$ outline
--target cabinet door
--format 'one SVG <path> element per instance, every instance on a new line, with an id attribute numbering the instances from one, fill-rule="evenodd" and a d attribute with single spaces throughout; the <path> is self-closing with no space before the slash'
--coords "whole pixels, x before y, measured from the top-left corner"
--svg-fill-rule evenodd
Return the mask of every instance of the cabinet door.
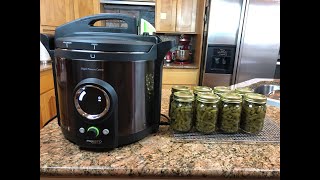
<path id="1" fill-rule="evenodd" d="M 44 124 L 58 114 L 57 113 L 56 109 L 56 105 L 55 94 L 54 89 L 51 90 L 41 95 L 40 96 L 40 128 L 44 126 L 42 125 L 46 125 Z"/>
<path id="2" fill-rule="evenodd" d="M 74 19 L 73 6 L 73 0 L 40 0 L 40 14 L 41 26 L 57 27 Z"/>
<path id="3" fill-rule="evenodd" d="M 177 11 L 176 18 L 177 16 L 176 25 L 176 31 L 179 32 L 195 32 L 196 29 L 195 28 L 197 12 L 197 0 L 177 0 Z"/>
<path id="4" fill-rule="evenodd" d="M 92 15 L 100 13 L 100 0 L 73 0 L 74 2 L 74 18 L 76 19 L 90 15 Z"/>
<path id="5" fill-rule="evenodd" d="M 159 32 L 174 32 L 177 30 L 175 29 L 176 23 L 176 6 L 177 0 L 156 0 L 156 12 L 155 21 L 156 31 Z"/>

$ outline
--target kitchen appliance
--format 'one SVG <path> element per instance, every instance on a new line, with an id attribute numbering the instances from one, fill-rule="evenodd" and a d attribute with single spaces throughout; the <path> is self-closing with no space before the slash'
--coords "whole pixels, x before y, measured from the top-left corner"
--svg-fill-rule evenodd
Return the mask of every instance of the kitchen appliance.
<path id="1" fill-rule="evenodd" d="M 206 15 L 207 19 L 205 23 L 207 28 L 204 39 L 203 59 L 201 69 L 200 84 L 211 87 L 218 86 L 227 86 L 245 81 L 254 78 L 274 78 L 280 45 L 280 0 L 210 0 Z"/>
<path id="2" fill-rule="evenodd" d="M 189 36 L 187 35 L 181 35 L 179 39 L 179 43 L 176 51 L 175 52 L 175 61 L 173 61 L 177 64 L 187 64 L 191 63 L 191 58 L 190 60 L 191 55 L 190 42 L 191 40 Z"/>
<path id="3" fill-rule="evenodd" d="M 57 96 L 58 121 L 65 138 L 83 148 L 100 149 L 110 149 L 135 142 L 154 132 L 158 131 L 160 119 L 161 96 L 163 57 L 174 46 L 174 41 L 162 42 L 157 36 L 143 35 L 137 35 L 136 21 L 133 17 L 122 14 L 105 13 L 85 17 L 60 26 L 56 29 L 55 38 L 55 54 L 54 65 L 56 98 Z M 96 21 L 114 19 L 125 21 L 129 28 L 119 28 L 101 27 L 92 26 Z"/>

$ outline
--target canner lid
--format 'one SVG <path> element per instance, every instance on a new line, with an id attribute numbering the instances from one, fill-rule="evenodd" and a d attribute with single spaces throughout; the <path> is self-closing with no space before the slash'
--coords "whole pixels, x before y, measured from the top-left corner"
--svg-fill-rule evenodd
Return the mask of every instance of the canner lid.
<path id="1" fill-rule="evenodd" d="M 128 37 L 106 36 L 91 36 L 87 35 L 89 36 L 74 36 L 57 38 L 55 42 L 57 48 L 72 50 L 85 50 L 92 51 L 115 52 L 148 52 L 155 43 L 153 42 L 147 41 L 143 41 L 143 38 L 136 39 Z"/>

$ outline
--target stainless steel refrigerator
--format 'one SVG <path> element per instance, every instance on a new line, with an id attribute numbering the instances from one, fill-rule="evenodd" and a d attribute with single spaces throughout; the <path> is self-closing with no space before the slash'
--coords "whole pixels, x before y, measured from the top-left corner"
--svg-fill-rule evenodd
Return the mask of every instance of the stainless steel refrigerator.
<path id="1" fill-rule="evenodd" d="M 242 82 L 254 78 L 272 78 L 274 77 L 280 46 L 280 0 L 209 0 L 207 10 L 206 28 L 203 51 L 205 52 L 201 69 L 200 84 L 212 87 L 220 85 L 230 85 Z"/>

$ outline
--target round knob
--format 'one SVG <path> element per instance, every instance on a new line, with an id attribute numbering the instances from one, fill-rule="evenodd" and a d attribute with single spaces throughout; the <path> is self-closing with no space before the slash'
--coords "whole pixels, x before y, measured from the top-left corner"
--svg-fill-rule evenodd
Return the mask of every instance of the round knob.
<path id="1" fill-rule="evenodd" d="M 85 85 L 77 90 L 74 97 L 74 101 L 76 109 L 79 113 L 82 116 L 90 120 L 94 120 L 98 119 L 102 117 L 108 112 L 110 105 L 110 99 L 106 91 L 97 86 L 93 85 Z"/>
<path id="2" fill-rule="evenodd" d="M 98 137 L 99 133 L 99 129 L 96 127 L 92 126 L 87 129 L 87 133 L 88 137 Z"/>

